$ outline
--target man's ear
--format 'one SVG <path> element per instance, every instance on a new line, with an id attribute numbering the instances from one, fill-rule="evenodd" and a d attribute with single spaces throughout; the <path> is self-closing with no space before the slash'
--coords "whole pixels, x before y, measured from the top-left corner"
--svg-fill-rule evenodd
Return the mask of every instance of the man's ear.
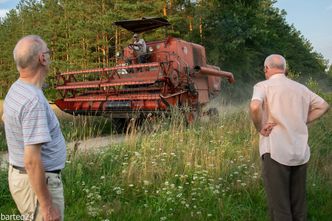
<path id="1" fill-rule="evenodd" d="M 47 61 L 45 57 L 45 54 L 42 53 L 40 54 L 38 59 L 39 59 L 40 64 L 45 65 L 47 64 Z"/>

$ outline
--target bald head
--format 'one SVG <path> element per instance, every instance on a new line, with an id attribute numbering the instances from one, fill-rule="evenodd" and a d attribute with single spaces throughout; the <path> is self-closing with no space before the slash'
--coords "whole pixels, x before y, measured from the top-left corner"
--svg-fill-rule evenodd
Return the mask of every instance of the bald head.
<path id="1" fill-rule="evenodd" d="M 39 55 L 46 47 L 46 43 L 42 40 L 40 36 L 34 35 L 28 35 L 19 40 L 15 47 L 13 52 L 14 58 L 17 68 L 19 71 L 23 69 L 29 69 L 33 70 L 38 66 L 39 62 Z"/>
<path id="2" fill-rule="evenodd" d="M 268 68 L 273 69 L 274 69 L 282 71 L 284 74 L 286 70 L 286 61 L 284 57 L 278 54 L 273 54 L 269 56 L 265 59 L 264 66 L 270 67 Z"/>

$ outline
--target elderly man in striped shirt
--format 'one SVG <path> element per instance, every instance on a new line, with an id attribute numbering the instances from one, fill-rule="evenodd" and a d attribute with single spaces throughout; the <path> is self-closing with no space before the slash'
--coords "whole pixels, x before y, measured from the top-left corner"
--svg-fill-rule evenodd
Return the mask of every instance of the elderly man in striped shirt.
<path id="1" fill-rule="evenodd" d="M 4 122 L 9 155 L 9 170 L 8 174 L 9 188 L 13 198 L 20 212 L 25 220 L 42 220 L 46 221 L 57 220 L 64 220 L 64 204 L 63 187 L 61 179 L 61 170 L 65 167 L 66 153 L 66 146 L 64 138 L 59 126 L 59 122 L 43 93 L 42 86 L 49 70 L 50 60 L 50 52 L 45 41 L 38 36 L 32 35 L 28 35 L 19 40 L 15 47 L 13 52 L 15 61 L 19 74 L 19 79 L 13 83 L 6 96 L 4 103 L 4 109 L 3 118 Z"/>

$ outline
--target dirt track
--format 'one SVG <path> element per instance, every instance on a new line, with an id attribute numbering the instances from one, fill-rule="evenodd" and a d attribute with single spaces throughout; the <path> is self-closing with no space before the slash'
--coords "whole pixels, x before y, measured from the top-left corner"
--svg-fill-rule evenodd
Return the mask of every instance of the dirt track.
<path id="1" fill-rule="evenodd" d="M 103 137 L 91 138 L 86 140 L 71 142 L 67 144 L 67 150 L 68 152 L 73 151 L 77 151 L 80 153 L 86 153 L 90 151 L 94 151 L 94 152 L 102 150 L 103 148 L 111 146 L 113 144 L 121 143 L 125 140 L 125 136 L 123 135 L 112 135 L 110 136 Z M 8 153 L 5 151 L 1 152 L 0 153 L 0 169 L 7 169 L 8 157 Z"/>
<path id="2" fill-rule="evenodd" d="M 91 138 L 86 140 L 71 142 L 67 144 L 68 151 L 69 150 L 74 149 L 74 146 L 79 151 L 85 152 L 90 151 L 97 151 L 104 148 L 105 147 L 112 146 L 110 145 L 115 144 L 123 142 L 125 137 L 124 135 L 113 135 L 104 137 Z"/>
<path id="3" fill-rule="evenodd" d="M 96 151 L 98 151 L 105 147 L 111 146 L 113 144 L 120 143 L 124 141 L 125 137 L 124 135 L 111 135 L 109 136 L 101 137 L 86 139 L 86 140 L 71 142 L 67 143 L 67 148 L 68 152 L 69 152 L 73 150 L 81 152 Z M 8 157 L 8 153 L 5 151 L 1 152 L 0 153 L 0 169 L 6 169 L 7 167 Z M 67 114 L 60 111 L 55 105 L 51 105 L 51 106 L 59 117 L 63 117 L 64 118 L 69 116 L 71 116 Z M 3 100 L 0 100 L 0 118 L 2 115 L 2 110 Z"/>

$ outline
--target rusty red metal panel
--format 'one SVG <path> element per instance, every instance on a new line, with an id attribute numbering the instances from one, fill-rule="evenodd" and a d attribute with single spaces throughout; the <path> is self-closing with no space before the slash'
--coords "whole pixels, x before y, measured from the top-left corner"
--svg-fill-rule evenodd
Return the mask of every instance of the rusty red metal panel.
<path id="1" fill-rule="evenodd" d="M 154 63 L 144 64 L 127 65 L 125 66 L 118 66 L 110 68 L 100 68 L 84 70 L 77 71 L 73 71 L 65 72 L 61 73 L 61 75 L 68 75 L 83 74 L 92 73 L 105 72 L 118 70 L 125 69 L 138 68 L 155 67 L 159 67 L 160 64 L 157 62 L 152 62 Z"/>
<path id="2" fill-rule="evenodd" d="M 208 76 L 208 82 L 209 94 L 215 94 L 219 92 L 220 92 L 221 88 L 221 79 L 220 77 L 212 76 Z"/>
<path id="3" fill-rule="evenodd" d="M 108 101 L 115 100 L 113 101 L 128 100 L 155 100 L 160 99 L 160 98 L 159 94 L 130 94 L 126 95 L 118 95 L 120 96 L 112 95 L 109 96 L 105 95 L 86 96 L 82 96 L 71 98 L 65 98 L 64 101 L 67 102 L 72 102 L 91 101 Z"/>
<path id="4" fill-rule="evenodd" d="M 100 85 L 101 87 L 114 86 L 118 86 L 133 85 L 137 85 L 152 84 L 156 81 L 154 80 L 143 80 L 145 79 L 139 80 L 138 79 L 128 82 L 128 80 L 126 81 L 120 82 L 118 83 L 114 82 L 116 83 L 111 82 L 107 83 L 104 83 Z"/>
<path id="5" fill-rule="evenodd" d="M 71 89 L 88 88 L 99 88 L 100 86 L 100 81 L 96 81 L 92 82 L 76 82 L 68 83 L 65 85 L 57 86 L 56 89 L 59 90 Z"/>

